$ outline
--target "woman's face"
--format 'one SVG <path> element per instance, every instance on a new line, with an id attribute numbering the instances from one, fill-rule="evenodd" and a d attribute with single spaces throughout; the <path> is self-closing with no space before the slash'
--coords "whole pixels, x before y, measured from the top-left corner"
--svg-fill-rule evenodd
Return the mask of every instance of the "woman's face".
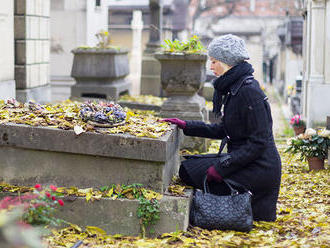
<path id="1" fill-rule="evenodd" d="M 210 57 L 210 61 L 211 61 L 210 65 L 210 69 L 215 75 L 219 77 L 219 76 L 223 75 L 226 71 L 230 69 L 231 68 L 227 65 L 218 60 L 217 60 L 212 57 Z"/>

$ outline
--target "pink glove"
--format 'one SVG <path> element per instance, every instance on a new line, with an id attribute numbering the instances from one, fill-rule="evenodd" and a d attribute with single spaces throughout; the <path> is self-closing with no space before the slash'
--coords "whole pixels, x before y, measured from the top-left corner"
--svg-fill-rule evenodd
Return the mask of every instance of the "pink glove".
<path id="1" fill-rule="evenodd" d="M 208 168 L 207 173 L 207 181 L 209 182 L 213 181 L 220 182 L 223 180 L 222 176 L 217 172 L 214 166 L 212 166 Z"/>
<path id="2" fill-rule="evenodd" d="M 186 125 L 186 122 L 180 119 L 176 118 L 165 118 L 167 119 L 163 119 L 159 121 L 164 121 L 169 122 L 178 126 L 179 128 L 184 129 L 185 129 Z"/>

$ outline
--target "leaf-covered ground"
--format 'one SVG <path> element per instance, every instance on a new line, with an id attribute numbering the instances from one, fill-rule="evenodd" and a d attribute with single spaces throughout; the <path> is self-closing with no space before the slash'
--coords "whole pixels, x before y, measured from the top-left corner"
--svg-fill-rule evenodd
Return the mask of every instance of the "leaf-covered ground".
<path id="1" fill-rule="evenodd" d="M 329 223 L 330 207 L 329 168 L 325 170 L 317 172 L 308 172 L 308 167 L 306 163 L 300 162 L 294 157 L 284 153 L 285 146 L 284 142 L 278 142 L 278 147 L 281 153 L 283 166 L 282 185 L 277 210 L 278 217 L 276 222 L 272 223 L 264 222 L 255 222 L 255 228 L 249 233 L 243 233 L 232 231 L 209 231 L 198 228 L 191 228 L 185 232 L 181 231 L 165 234 L 160 237 L 153 239 L 142 239 L 138 237 L 130 237 L 118 235 L 106 235 L 101 230 L 89 229 L 83 230 L 76 226 L 72 226 L 58 231 L 54 231 L 53 235 L 48 237 L 49 247 L 55 248 L 64 247 L 70 247 L 79 240 L 83 240 L 83 245 L 79 247 L 195 247 L 309 247 L 330 247 L 330 227 Z"/>

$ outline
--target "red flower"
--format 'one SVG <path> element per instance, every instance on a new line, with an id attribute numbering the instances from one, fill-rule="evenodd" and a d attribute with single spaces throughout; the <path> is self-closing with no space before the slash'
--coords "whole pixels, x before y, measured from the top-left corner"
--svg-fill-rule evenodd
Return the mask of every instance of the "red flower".
<path id="1" fill-rule="evenodd" d="M 57 189 L 57 187 L 53 185 L 51 185 L 49 186 L 51 190 L 55 192 Z"/>
<path id="2" fill-rule="evenodd" d="M 63 200 L 59 199 L 58 201 L 59 205 L 63 206 L 64 204 Z"/>
<path id="3" fill-rule="evenodd" d="M 56 197 L 54 196 L 52 196 L 52 200 L 55 201 L 56 199 Z"/>
<path id="4" fill-rule="evenodd" d="M 45 193 L 48 198 L 51 198 L 51 194 L 48 192 Z"/>
<path id="5" fill-rule="evenodd" d="M 41 190 L 41 184 L 36 184 L 34 187 L 35 189 L 40 190 Z"/>

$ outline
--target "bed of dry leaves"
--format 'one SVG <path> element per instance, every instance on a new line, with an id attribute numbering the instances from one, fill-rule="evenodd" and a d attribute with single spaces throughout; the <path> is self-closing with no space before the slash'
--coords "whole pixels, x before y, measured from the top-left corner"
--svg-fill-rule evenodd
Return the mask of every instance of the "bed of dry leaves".
<path id="1" fill-rule="evenodd" d="M 125 109 L 127 112 L 126 124 L 111 128 L 98 128 L 83 121 L 79 114 L 82 103 L 68 100 L 57 104 L 40 105 L 32 102 L 23 104 L 11 99 L 9 102 L 0 101 L 0 124 L 12 123 L 43 127 L 63 129 L 66 130 L 74 130 L 77 135 L 86 132 L 96 132 L 105 134 L 122 133 L 128 134 L 139 137 L 158 138 L 165 134 L 170 129 L 170 125 L 165 122 L 159 122 L 153 111 L 142 111 Z"/>
<path id="2" fill-rule="evenodd" d="M 329 168 L 319 172 L 308 172 L 308 168 L 306 164 L 297 160 L 296 158 L 284 153 L 285 147 L 284 143 L 279 142 L 278 146 L 282 156 L 283 168 L 282 185 L 279 199 L 277 212 L 278 216 L 277 221 L 273 223 L 263 222 L 254 222 L 255 228 L 249 233 L 244 233 L 232 231 L 210 231 L 197 228 L 190 228 L 187 232 L 180 231 L 164 234 L 156 239 L 142 239 L 138 237 L 132 237 L 117 235 L 108 235 L 103 231 L 99 229 L 90 227 L 85 229 L 73 225 L 65 229 L 54 231 L 52 235 L 47 238 L 48 246 L 54 248 L 70 247 L 79 240 L 83 240 L 83 244 L 79 247 L 98 247 L 102 248 L 111 247 L 291 247 L 330 247 L 330 227 L 329 223 L 330 207 Z M 217 143 L 210 149 L 211 153 L 217 147 Z M 178 190 L 183 188 L 177 187 L 173 186 L 173 190 Z"/>

